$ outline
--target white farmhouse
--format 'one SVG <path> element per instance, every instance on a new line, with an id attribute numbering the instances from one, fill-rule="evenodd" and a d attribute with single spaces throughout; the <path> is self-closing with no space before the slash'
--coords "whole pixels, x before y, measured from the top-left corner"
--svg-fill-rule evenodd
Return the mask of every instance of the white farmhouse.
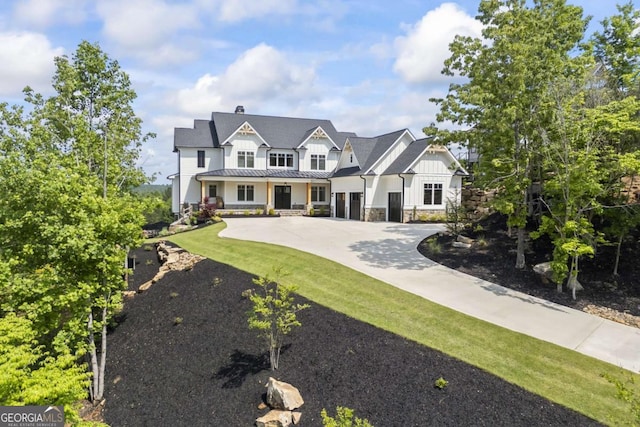
<path id="1" fill-rule="evenodd" d="M 414 215 L 444 213 L 448 199 L 460 202 L 461 178 L 467 173 L 448 150 L 428 139 L 417 139 L 406 129 L 371 138 L 358 137 L 355 133 L 337 131 L 329 120 L 294 118 L 245 114 L 240 105 L 234 113 L 213 112 L 210 120 L 195 120 L 193 129 L 175 128 L 174 150 L 178 155 L 178 173 L 170 176 L 173 186 L 173 212 L 178 213 L 183 205 L 217 204 L 221 209 L 241 211 L 259 209 L 301 214 L 311 210 L 324 211 L 336 217 L 357 220 L 407 222 Z"/>

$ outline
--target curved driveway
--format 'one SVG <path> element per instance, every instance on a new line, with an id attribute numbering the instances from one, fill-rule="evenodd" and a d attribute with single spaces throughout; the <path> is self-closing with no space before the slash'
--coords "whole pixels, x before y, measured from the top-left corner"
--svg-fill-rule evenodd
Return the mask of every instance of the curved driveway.
<path id="1" fill-rule="evenodd" d="M 626 326 L 505 288 L 450 269 L 423 257 L 416 249 L 422 239 L 442 229 L 440 225 L 352 221 L 332 218 L 282 217 L 278 218 L 249 218 L 225 219 L 228 227 L 219 234 L 224 237 L 264 242 L 286 246 L 327 258 L 432 301 L 472 316 L 588 355 L 636 372 L 640 372 L 640 329 Z"/>

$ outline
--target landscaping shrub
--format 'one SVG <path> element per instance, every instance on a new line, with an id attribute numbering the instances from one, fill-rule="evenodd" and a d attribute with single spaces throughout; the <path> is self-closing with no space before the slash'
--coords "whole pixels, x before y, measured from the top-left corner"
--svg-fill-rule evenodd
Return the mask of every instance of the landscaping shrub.
<path id="1" fill-rule="evenodd" d="M 338 406 L 336 409 L 336 416 L 335 418 L 328 415 L 326 409 L 321 410 L 322 423 L 324 427 L 373 427 L 367 419 L 363 419 L 356 417 L 354 419 L 354 410 L 346 407 L 342 407 Z"/>

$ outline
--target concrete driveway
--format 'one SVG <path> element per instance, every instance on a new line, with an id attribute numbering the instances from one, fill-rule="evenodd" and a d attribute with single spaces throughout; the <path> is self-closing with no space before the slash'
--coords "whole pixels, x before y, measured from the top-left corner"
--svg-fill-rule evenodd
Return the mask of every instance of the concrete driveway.
<path id="1" fill-rule="evenodd" d="M 279 218 L 248 218 L 226 219 L 227 227 L 220 235 L 224 237 L 283 245 L 330 259 L 373 277 L 442 305 L 494 324 L 574 350 L 635 372 L 640 372 L 640 329 L 629 327 L 502 287 L 447 268 L 423 257 L 416 249 L 421 240 L 441 230 L 443 226 L 424 224 L 372 223 L 329 218 L 283 217 Z"/>

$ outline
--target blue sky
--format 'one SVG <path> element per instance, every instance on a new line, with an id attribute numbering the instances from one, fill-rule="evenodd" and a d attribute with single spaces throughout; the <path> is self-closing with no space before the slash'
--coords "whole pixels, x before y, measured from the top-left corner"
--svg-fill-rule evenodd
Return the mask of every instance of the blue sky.
<path id="1" fill-rule="evenodd" d="M 143 120 L 146 131 L 158 133 L 156 139 L 144 145 L 141 162 L 146 172 L 158 174 L 157 183 L 167 183 L 166 176 L 177 171 L 176 154 L 172 153 L 174 127 L 191 127 L 194 119 L 207 119 L 212 111 L 233 111 L 236 105 L 244 105 L 246 113 L 330 119 L 339 130 L 371 136 L 408 127 L 418 139 L 423 135 L 421 129 L 433 121 L 437 109 L 427 99 L 445 95 L 450 80 L 440 75 L 443 60 L 448 56 L 448 45 L 455 34 L 478 35 L 482 27 L 474 20 L 480 0 L 461 0 L 454 2 L 420 0 L 180 0 L 3 0 L 0 6 L 0 101 L 20 103 L 22 87 L 29 85 L 43 94 L 49 94 L 55 56 L 72 54 L 81 40 L 96 42 L 129 73 L 138 96 L 135 106 L 136 112 Z M 615 0 L 568 0 L 593 17 L 589 31 L 600 30 L 600 20 L 616 13 Z"/>

